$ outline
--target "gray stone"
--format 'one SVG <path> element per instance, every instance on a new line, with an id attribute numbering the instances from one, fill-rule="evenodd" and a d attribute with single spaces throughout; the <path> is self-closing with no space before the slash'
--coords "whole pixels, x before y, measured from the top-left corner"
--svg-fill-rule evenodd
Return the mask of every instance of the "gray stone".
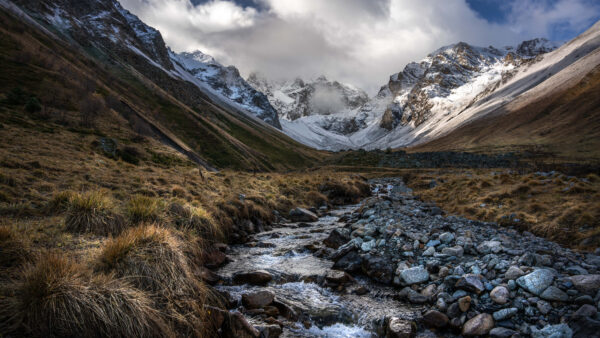
<path id="1" fill-rule="evenodd" d="M 456 282 L 455 287 L 469 292 L 474 292 L 478 294 L 482 292 L 485 288 L 479 277 L 479 276 L 471 274 L 464 275 Z"/>
<path id="2" fill-rule="evenodd" d="M 374 240 L 370 240 L 372 241 L 367 241 L 362 243 L 361 248 L 361 250 L 366 252 L 371 251 L 376 245 L 376 241 Z"/>
<path id="3" fill-rule="evenodd" d="M 292 209 L 289 213 L 289 217 L 291 221 L 296 222 L 314 222 L 318 220 L 318 216 L 314 213 L 306 209 L 302 208 L 294 208 L 296 209 Z"/>
<path id="4" fill-rule="evenodd" d="M 274 299 L 274 295 L 272 292 L 263 290 L 264 291 L 259 291 L 251 293 L 247 293 L 242 295 L 242 303 L 245 307 L 249 309 L 253 309 L 262 308 L 272 303 Z"/>
<path id="5" fill-rule="evenodd" d="M 537 309 L 541 312 L 539 313 L 541 313 L 545 315 L 549 313 L 552 309 L 552 307 L 548 302 L 541 300 L 540 300 L 536 302 Z"/>
<path id="6" fill-rule="evenodd" d="M 597 293 L 600 288 L 600 274 L 595 274 L 591 275 L 579 275 L 570 277 L 570 279 L 577 290 L 583 293 L 593 295 Z"/>
<path id="7" fill-rule="evenodd" d="M 568 295 L 564 292 L 558 288 L 554 286 L 550 286 L 545 290 L 544 290 L 540 296 L 543 299 L 551 301 L 559 301 L 564 302 L 568 300 Z"/>
<path id="8" fill-rule="evenodd" d="M 442 249 L 442 254 L 445 254 L 451 256 L 462 257 L 464 253 L 464 252 L 463 248 L 459 246 L 454 246 L 456 247 L 447 247 Z"/>
<path id="9" fill-rule="evenodd" d="M 447 244 L 451 243 L 454 239 L 455 237 L 452 233 L 448 232 L 446 232 L 439 235 L 439 240 L 443 243 Z"/>
<path id="10" fill-rule="evenodd" d="M 534 326 L 531 327 L 531 338 L 570 338 L 574 335 L 570 327 L 566 324 L 558 324 L 556 325 L 547 325 L 542 329 L 538 329 Z"/>
<path id="11" fill-rule="evenodd" d="M 427 270 L 421 266 L 411 268 L 402 270 L 401 270 L 398 276 L 400 285 L 409 285 L 421 283 L 426 282 L 429 278 L 429 274 Z"/>
<path id="12" fill-rule="evenodd" d="M 486 335 L 494 326 L 494 321 L 492 316 L 486 313 L 482 313 L 472 318 L 463 325 L 462 335 L 467 336 L 475 336 Z"/>
<path id="13" fill-rule="evenodd" d="M 554 279 L 554 271 L 547 269 L 538 269 L 531 273 L 521 277 L 516 280 L 516 281 L 519 286 L 536 295 L 540 295 L 548 286 L 550 286 Z"/>
<path id="14" fill-rule="evenodd" d="M 508 280 L 514 280 L 526 274 L 519 268 L 515 266 L 510 266 L 505 274 L 505 279 Z"/>
<path id="15" fill-rule="evenodd" d="M 414 337 L 416 329 L 415 323 L 410 321 L 404 320 L 397 317 L 391 317 L 388 323 L 386 335 L 387 338 L 410 338 Z"/>
<path id="16" fill-rule="evenodd" d="M 516 334 L 517 332 L 513 330 L 506 328 L 500 327 L 496 327 L 489 332 L 490 337 L 493 338 L 509 338 Z"/>
<path id="17" fill-rule="evenodd" d="M 498 241 L 484 241 L 484 242 L 477 246 L 477 251 L 482 254 L 494 253 L 498 253 L 503 250 L 502 249 L 501 243 Z"/>
<path id="18" fill-rule="evenodd" d="M 597 311 L 597 307 L 587 304 L 585 304 L 580 307 L 572 316 L 574 319 L 586 317 L 592 317 L 596 316 Z"/>
<path id="19" fill-rule="evenodd" d="M 511 317 L 515 315 L 518 311 L 518 309 L 513 307 L 514 308 L 507 308 L 499 310 L 493 313 L 493 317 L 496 321 L 500 321 Z"/>
<path id="20" fill-rule="evenodd" d="M 424 251 L 422 255 L 425 256 L 433 256 L 436 252 L 435 247 L 431 247 L 433 246 L 429 247 Z"/>
<path id="21" fill-rule="evenodd" d="M 506 287 L 502 286 L 496 286 L 490 293 L 490 297 L 494 302 L 499 304 L 503 304 L 507 303 L 510 297 L 510 293 L 508 289 Z"/>

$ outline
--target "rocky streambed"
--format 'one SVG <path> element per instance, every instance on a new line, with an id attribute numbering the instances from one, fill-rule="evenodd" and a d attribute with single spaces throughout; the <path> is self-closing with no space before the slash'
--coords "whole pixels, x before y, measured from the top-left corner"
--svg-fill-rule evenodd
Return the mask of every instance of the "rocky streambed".
<path id="1" fill-rule="evenodd" d="M 504 337 L 522 336 L 543 337 L 600 337 L 600 321 L 598 310 L 600 295 L 600 256 L 575 252 L 528 233 L 453 216 L 446 217 L 439 208 L 416 199 L 400 179 L 389 178 L 371 181 L 374 195 L 358 205 L 331 210 L 296 210 L 288 217 L 296 222 L 284 222 L 274 229 L 257 234 L 246 244 L 222 248 L 230 262 L 212 272 L 210 278 L 231 312 L 221 315 L 221 322 L 228 321 L 222 335 L 256 337 L 366 337 L 383 336 L 392 337 L 481 336 Z"/>

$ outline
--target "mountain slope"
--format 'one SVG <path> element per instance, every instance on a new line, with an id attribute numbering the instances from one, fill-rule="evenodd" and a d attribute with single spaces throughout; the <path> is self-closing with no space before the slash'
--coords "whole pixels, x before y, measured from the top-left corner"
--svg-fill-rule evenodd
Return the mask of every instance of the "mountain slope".
<path id="1" fill-rule="evenodd" d="M 581 35 L 545 57 L 544 60 L 522 71 L 486 98 L 472 114 L 485 116 L 462 125 L 439 138 L 415 147 L 414 150 L 430 150 L 463 149 L 484 151 L 505 150 L 524 148 L 552 153 L 567 159 L 600 159 L 600 84 L 600 22 Z"/>
<path id="2" fill-rule="evenodd" d="M 187 154 L 210 167 L 256 170 L 267 170 L 304 167 L 323 155 L 293 141 L 251 114 L 242 110 L 226 98 L 217 96 L 183 77 L 194 78 L 191 74 L 179 70 L 173 62 L 159 32 L 148 27 L 120 6 L 118 2 L 106 0 L 85 2 L 58 0 L 33 2 L 17 1 L 23 12 L 9 2 L 2 0 L 3 16 L 2 40 L 5 45 L 2 54 L 4 75 L 0 84 L 0 90 L 5 94 L 17 85 L 39 96 L 43 104 L 77 113 L 80 98 L 84 95 L 96 95 L 107 101 L 122 101 L 114 109 L 130 120 L 130 128 L 137 124 L 145 124 L 144 131 L 171 144 L 177 144 L 178 149 L 187 149 Z M 55 104 L 51 98 L 46 97 L 49 89 L 65 95 Z M 18 60 L 22 56 L 29 60 Z"/>

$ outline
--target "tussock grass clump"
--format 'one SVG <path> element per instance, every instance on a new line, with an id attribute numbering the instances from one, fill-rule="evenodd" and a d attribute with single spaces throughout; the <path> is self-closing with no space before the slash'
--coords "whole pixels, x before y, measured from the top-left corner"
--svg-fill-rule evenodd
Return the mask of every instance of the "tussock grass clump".
<path id="1" fill-rule="evenodd" d="M 8 296 L 0 300 L 0 331 L 9 335 L 22 336 L 57 337 L 165 337 L 174 336 L 144 293 L 129 286 L 121 280 L 105 276 L 90 277 L 82 266 L 55 254 L 48 254 L 39 257 L 36 263 L 26 267 L 18 278 L 10 284 L 4 292 Z"/>
<path id="2" fill-rule="evenodd" d="M 222 240 L 224 236 L 222 229 L 213 218 L 212 214 L 202 207 L 188 204 L 183 204 L 178 202 L 174 202 L 169 205 L 169 213 L 173 218 L 174 223 L 177 228 L 181 230 L 191 230 L 204 239 L 211 241 Z"/>
<path id="3" fill-rule="evenodd" d="M 188 260 L 183 251 L 184 247 L 183 243 L 168 229 L 152 225 L 131 228 L 119 236 L 108 241 L 96 261 L 96 270 L 108 273 L 112 273 L 129 281 L 138 288 L 152 293 L 156 306 L 166 313 L 178 332 L 184 332 L 188 335 L 201 336 L 204 329 L 204 314 L 201 307 L 207 297 L 208 291 L 194 276 L 191 271 Z"/>
<path id="4" fill-rule="evenodd" d="M 74 194 L 69 200 L 69 205 L 65 220 L 66 230 L 75 233 L 91 233 L 99 235 L 114 235 L 120 233 L 125 227 L 125 223 L 121 216 L 113 212 L 114 207 L 112 201 L 103 191 L 94 191 L 81 194 Z"/>
<path id="5" fill-rule="evenodd" d="M 162 200 L 153 197 L 142 195 L 134 195 L 128 202 L 126 206 L 126 213 L 127 215 L 133 223 L 151 222 L 160 221 L 164 209 L 164 204 Z"/>
<path id="6" fill-rule="evenodd" d="M 62 191 L 54 194 L 49 201 L 47 201 L 44 208 L 46 212 L 50 214 L 54 214 L 61 213 L 67 211 L 70 205 L 71 200 L 76 197 L 76 193 L 67 189 L 66 191 Z"/>
<path id="7" fill-rule="evenodd" d="M 325 195 L 331 203 L 339 205 L 349 203 L 356 203 L 362 197 L 370 196 L 370 185 L 366 182 L 356 179 L 352 180 L 346 181 L 329 180 L 323 183 L 319 188 L 319 192 Z"/>
<path id="8" fill-rule="evenodd" d="M 29 249 L 29 242 L 23 237 L 15 231 L 7 226 L 0 226 L 0 268 L 4 268 L 13 267 L 18 265 L 31 259 L 31 253 Z"/>

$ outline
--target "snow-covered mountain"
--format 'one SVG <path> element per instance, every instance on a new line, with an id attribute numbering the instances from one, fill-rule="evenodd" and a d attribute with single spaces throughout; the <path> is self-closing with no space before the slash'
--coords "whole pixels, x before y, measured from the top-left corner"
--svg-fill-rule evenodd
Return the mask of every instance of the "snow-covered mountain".
<path id="1" fill-rule="evenodd" d="M 515 47 L 476 47 L 463 42 L 443 47 L 435 51 L 419 62 L 408 63 L 402 71 L 391 76 L 387 84 L 382 87 L 377 95 L 355 109 L 349 109 L 324 115 L 314 114 L 299 117 L 282 123 L 283 130 L 291 136 L 308 145 L 319 148 L 333 150 L 352 148 L 362 148 L 371 149 L 404 146 L 425 140 L 455 127 L 457 121 L 463 121 L 472 114 L 460 115 L 467 109 L 479 106 L 489 96 L 518 73 L 543 59 L 545 54 L 555 49 L 561 44 L 542 39 L 535 39 L 521 43 Z M 338 133 L 327 125 L 348 124 L 350 120 L 354 128 L 345 133 Z M 271 101 L 275 95 L 268 95 Z"/>
<path id="2" fill-rule="evenodd" d="M 225 67 L 211 57 L 200 52 L 175 54 L 167 47 L 159 31 L 147 25 L 134 15 L 122 7 L 118 1 L 108 0 L 75 1 L 67 0 L 45 0 L 35 1 L 17 0 L 16 2 L 41 21 L 69 36 L 80 44 L 112 53 L 154 80 L 167 86 L 165 76 L 178 80 L 183 80 L 192 83 L 213 100 L 232 107 L 266 122 L 276 128 L 281 128 L 276 112 L 264 95 L 248 85 L 234 66 Z M 194 96 L 182 87 L 175 90 L 181 93 L 181 98 L 193 105 Z"/>
<path id="3" fill-rule="evenodd" d="M 226 98 L 242 109 L 252 114 L 275 127 L 281 129 L 277 112 L 270 103 L 266 96 L 262 92 L 258 91 L 246 82 L 241 76 L 237 68 L 233 66 L 224 66 L 217 62 L 214 58 L 199 51 L 176 53 L 169 51 L 172 60 L 192 75 L 198 80 L 194 82 L 216 94 Z"/>
<path id="4" fill-rule="evenodd" d="M 277 110 L 280 120 L 293 121 L 304 117 L 317 116 L 321 117 L 319 126 L 326 130 L 343 135 L 355 132 L 363 126 L 361 121 L 351 118 L 340 118 L 339 115 L 358 109 L 368 101 L 368 95 L 363 91 L 350 85 L 328 80 L 325 76 L 321 76 L 314 80 L 306 81 L 299 78 L 288 81 L 271 81 L 255 72 L 248 77 L 248 83 L 258 90 L 264 93 L 273 107 Z M 335 114 L 337 117 L 328 117 Z"/>

